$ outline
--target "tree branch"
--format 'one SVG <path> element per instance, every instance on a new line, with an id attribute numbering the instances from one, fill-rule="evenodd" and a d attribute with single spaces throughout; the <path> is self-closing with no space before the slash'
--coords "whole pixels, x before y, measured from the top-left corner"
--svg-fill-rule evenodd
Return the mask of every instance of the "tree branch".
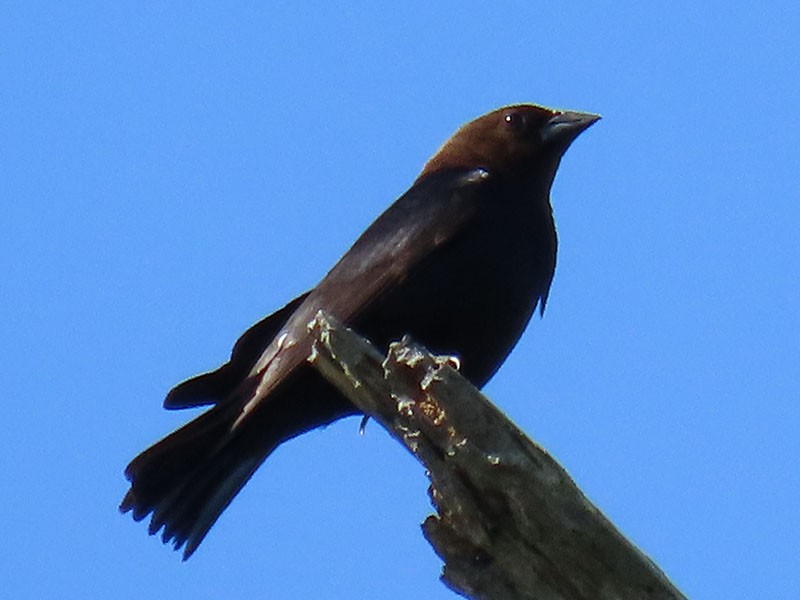
<path id="1" fill-rule="evenodd" d="M 310 326 L 317 340 L 309 362 L 367 415 L 379 422 L 426 467 L 431 481 L 430 496 L 438 514 L 429 516 L 423 524 L 423 533 L 445 563 L 442 579 L 453 590 L 474 599 L 602 600 L 685 599 L 651 560 L 626 540 L 582 493 L 563 468 L 512 423 L 444 359 L 434 356 L 407 338 L 392 345 L 385 359 L 366 341 L 320 312 Z"/>

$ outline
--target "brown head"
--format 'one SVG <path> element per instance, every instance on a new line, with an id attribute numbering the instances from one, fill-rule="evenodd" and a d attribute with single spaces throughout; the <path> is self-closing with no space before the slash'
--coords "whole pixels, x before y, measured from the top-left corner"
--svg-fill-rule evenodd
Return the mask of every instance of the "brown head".
<path id="1" fill-rule="evenodd" d="M 546 175 L 547 183 L 551 183 L 561 157 L 574 139 L 584 130 L 601 117 L 593 114 L 551 109 L 536 105 L 512 105 L 495 110 L 464 125 L 451 137 L 427 163 L 417 180 L 444 169 L 459 168 L 483 168 L 491 175 L 519 177 Z"/>

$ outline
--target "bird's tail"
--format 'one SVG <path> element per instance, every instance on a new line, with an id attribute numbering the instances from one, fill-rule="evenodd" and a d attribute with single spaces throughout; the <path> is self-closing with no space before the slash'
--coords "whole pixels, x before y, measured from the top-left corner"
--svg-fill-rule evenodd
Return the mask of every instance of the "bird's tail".
<path id="1" fill-rule="evenodd" d="M 149 533 L 153 535 L 163 528 L 162 539 L 164 543 L 172 542 L 176 550 L 184 546 L 184 561 L 192 554 L 222 512 L 260 464 L 275 447 L 275 440 L 254 446 L 243 447 L 248 433 L 233 431 L 233 423 L 239 413 L 237 403 L 225 403 L 217 405 L 138 455 L 126 468 L 125 474 L 131 485 L 120 506 L 122 512 L 132 511 L 133 518 L 139 522 L 152 512 Z"/>
<path id="2" fill-rule="evenodd" d="M 309 369 L 292 385 L 279 386 L 265 402 L 234 427 L 234 423 L 241 414 L 241 408 L 248 397 L 247 390 L 240 388 L 234 397 L 218 404 L 143 452 L 128 465 L 124 473 L 132 485 L 119 506 L 123 513 L 131 511 L 135 520 L 139 521 L 152 513 L 149 532 L 152 536 L 164 528 L 161 536 L 164 543 L 172 543 L 176 550 L 184 547 L 183 560 L 192 555 L 217 519 L 257 468 L 280 443 L 304 432 L 356 412 L 355 408 L 337 394 Z"/>

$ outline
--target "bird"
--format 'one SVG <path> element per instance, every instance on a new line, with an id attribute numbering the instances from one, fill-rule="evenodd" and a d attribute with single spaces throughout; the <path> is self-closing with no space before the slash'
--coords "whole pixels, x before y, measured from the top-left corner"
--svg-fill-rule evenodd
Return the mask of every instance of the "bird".
<path id="1" fill-rule="evenodd" d="M 134 458 L 124 471 L 130 487 L 118 508 L 139 521 L 150 515 L 149 534 L 158 534 L 187 560 L 196 550 L 224 510 L 271 452 L 287 440 L 345 417 L 360 414 L 358 409 L 308 364 L 312 340 L 307 326 L 321 309 L 383 349 L 407 334 L 436 354 L 458 357 L 461 374 L 480 389 L 496 372 L 519 339 L 536 309 L 543 316 L 555 270 L 557 238 L 549 192 L 562 157 L 577 136 L 599 119 L 599 115 L 519 103 L 496 109 L 460 127 L 428 161 L 410 188 L 389 206 L 365 231 L 317 285 L 249 328 L 235 343 L 229 361 L 216 370 L 193 377 L 174 387 L 163 402 L 166 410 L 205 406 L 211 407 Z"/>

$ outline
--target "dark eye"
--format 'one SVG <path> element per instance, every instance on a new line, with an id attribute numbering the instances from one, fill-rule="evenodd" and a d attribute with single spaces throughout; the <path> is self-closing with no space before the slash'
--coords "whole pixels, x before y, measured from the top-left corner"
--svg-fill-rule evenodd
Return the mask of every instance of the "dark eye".
<path id="1" fill-rule="evenodd" d="M 520 135 L 524 135 L 528 127 L 528 120 L 523 112 L 512 111 L 505 114 L 504 119 L 507 128 L 508 128 L 516 134 Z"/>

